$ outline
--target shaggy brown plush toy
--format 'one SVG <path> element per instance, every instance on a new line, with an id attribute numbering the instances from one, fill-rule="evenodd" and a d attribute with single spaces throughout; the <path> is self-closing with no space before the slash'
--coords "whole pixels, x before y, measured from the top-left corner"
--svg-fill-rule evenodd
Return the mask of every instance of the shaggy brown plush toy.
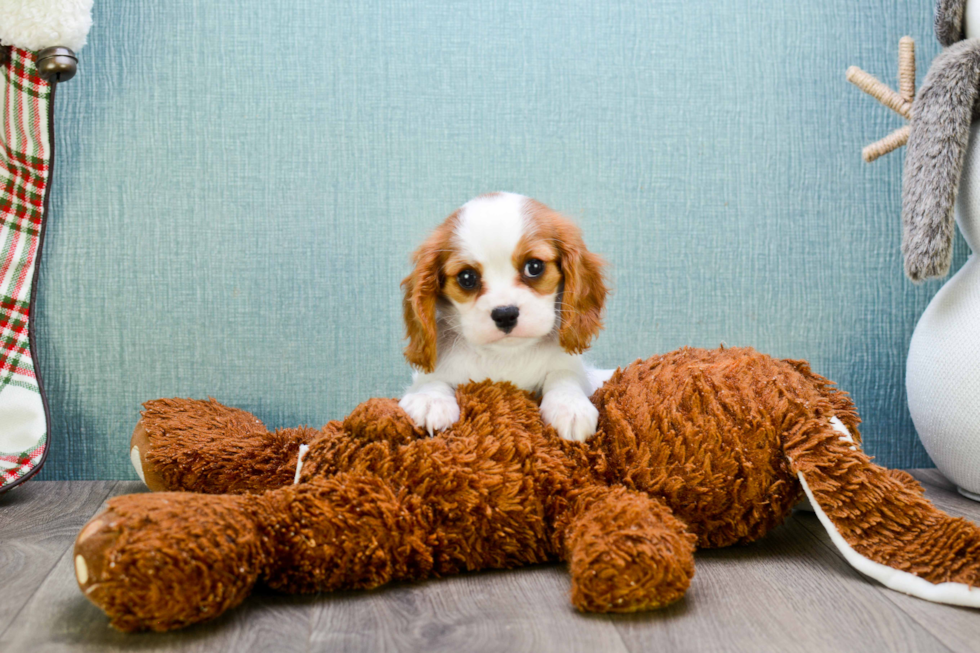
<path id="1" fill-rule="evenodd" d="M 305 428 L 269 432 L 253 415 L 209 401 L 163 400 L 149 402 L 134 435 L 133 457 L 151 489 L 172 491 L 117 497 L 82 529 L 75 545 L 75 568 L 80 589 L 122 630 L 167 630 L 210 619 L 241 602 L 258 582 L 289 593 L 376 587 L 386 582 L 562 560 L 570 566 L 572 603 L 582 611 L 623 612 L 659 608 L 682 597 L 694 573 L 694 550 L 754 542 L 783 521 L 805 490 L 834 541 L 854 567 L 896 589 L 941 602 L 980 606 L 980 529 L 934 509 L 910 475 L 878 468 L 857 448 L 858 418 L 848 397 L 801 362 L 776 360 L 748 349 L 682 350 L 636 363 L 616 373 L 592 398 L 600 413 L 598 434 L 586 443 L 564 441 L 543 424 L 533 397 L 507 384 L 475 383 L 458 389 L 461 418 L 452 428 L 431 437 L 414 426 L 394 399 L 373 399 L 320 430 Z"/>

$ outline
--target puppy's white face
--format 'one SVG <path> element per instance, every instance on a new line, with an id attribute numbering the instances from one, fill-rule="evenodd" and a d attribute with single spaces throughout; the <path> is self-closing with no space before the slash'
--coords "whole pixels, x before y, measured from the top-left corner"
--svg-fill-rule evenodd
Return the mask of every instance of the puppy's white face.
<path id="1" fill-rule="evenodd" d="M 578 228 L 563 216 L 535 200 L 510 193 L 495 193 L 475 198 L 449 216 L 413 254 L 414 270 L 403 280 L 403 310 L 409 342 L 404 352 L 409 363 L 428 374 L 435 370 L 439 353 L 450 354 L 462 340 L 475 352 L 503 353 L 539 343 L 544 347 L 556 339 L 559 347 L 570 355 L 584 352 L 602 327 L 601 318 L 606 292 L 601 259 L 588 251 Z"/>
<path id="2" fill-rule="evenodd" d="M 463 206 L 457 214 L 451 240 L 451 251 L 443 267 L 444 279 L 442 317 L 450 327 L 472 345 L 504 350 L 530 345 L 555 332 L 558 322 L 556 303 L 562 278 L 556 248 L 539 227 L 527 198 L 516 194 L 498 193 L 474 199 Z"/>

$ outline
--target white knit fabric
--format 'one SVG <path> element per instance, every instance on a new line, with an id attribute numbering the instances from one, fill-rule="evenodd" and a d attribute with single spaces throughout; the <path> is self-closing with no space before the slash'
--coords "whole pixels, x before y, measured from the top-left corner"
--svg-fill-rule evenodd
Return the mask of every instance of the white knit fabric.
<path id="1" fill-rule="evenodd" d="M 34 389 L 29 389 L 11 384 L 0 388 L 0 437 L 0 452 L 14 452 L 29 451 L 42 444 L 47 430 L 44 408 L 40 394 Z M 0 470 L 16 467 L 16 463 L 0 459 Z"/>
<path id="2" fill-rule="evenodd" d="M 907 388 L 909 409 L 923 445 L 941 472 L 962 489 L 975 495 L 980 494 L 980 259 L 973 253 L 960 271 L 942 287 L 922 315 L 911 340 L 907 368 Z M 973 252 L 980 243 L 980 123 L 973 126 L 957 200 L 956 220 Z"/>
<path id="3" fill-rule="evenodd" d="M 87 35 L 92 24 L 91 13 L 94 0 L 0 0 L 0 43 L 28 50 L 34 51 L 53 46 L 61 46 L 69 48 L 77 52 L 86 44 Z"/>
<path id="4" fill-rule="evenodd" d="M 980 244 L 980 122 L 976 122 L 971 127 L 971 133 L 956 203 L 956 220 L 964 237 L 972 252 L 976 252 Z"/>
<path id="5" fill-rule="evenodd" d="M 946 582 L 935 584 L 911 573 L 890 567 L 874 561 L 862 555 L 850 546 L 827 515 L 814 496 L 803 473 L 797 475 L 813 510 L 830 537 L 832 542 L 854 569 L 891 589 L 932 602 L 971 607 L 980 607 L 980 588 L 954 582 Z"/>

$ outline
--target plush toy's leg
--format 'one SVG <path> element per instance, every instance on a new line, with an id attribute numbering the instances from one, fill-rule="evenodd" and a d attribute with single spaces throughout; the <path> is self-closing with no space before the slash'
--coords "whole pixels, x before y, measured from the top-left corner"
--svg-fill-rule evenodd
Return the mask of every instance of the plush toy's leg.
<path id="1" fill-rule="evenodd" d="M 694 554 L 696 539 L 662 502 L 642 493 L 628 491 L 622 488 L 598 488 L 578 498 L 575 503 L 580 506 L 571 517 L 565 532 L 565 549 L 572 579 L 572 602 L 580 610 L 598 612 L 630 612 L 662 607 L 680 599 L 686 591 L 694 574 Z"/>
<path id="2" fill-rule="evenodd" d="M 890 588 L 934 602 L 980 607 L 980 528 L 968 521 L 945 514 L 923 498 L 921 486 L 906 474 L 886 470 L 871 463 L 869 458 L 859 450 L 840 420 L 814 418 L 784 440 L 784 447 L 792 468 L 799 478 L 815 512 L 836 546 L 853 567 Z"/>
<path id="3" fill-rule="evenodd" d="M 108 509 L 95 517 L 80 531 L 73 550 L 76 578 L 83 594 L 110 616 L 113 627 L 126 631 L 150 629 L 160 631 L 169 630 L 212 618 L 243 601 L 259 577 L 267 559 L 267 549 L 242 496 L 216 496 L 186 493 L 153 493 L 118 497 L 110 501 Z"/>
<path id="4" fill-rule="evenodd" d="M 548 533 L 532 500 L 528 509 L 517 491 L 524 477 L 515 471 L 516 481 L 482 486 L 461 474 L 442 474 L 431 464 L 432 477 L 415 476 L 418 486 L 411 491 L 368 472 L 346 472 L 260 494 L 244 495 L 212 495 L 185 493 L 150 493 L 116 498 L 80 532 L 75 547 L 76 576 L 83 593 L 107 613 L 115 627 L 124 630 L 169 630 L 212 618 L 243 600 L 257 580 L 284 592 L 312 592 L 348 588 L 372 588 L 392 580 L 406 580 L 470 570 L 516 566 L 544 562 L 552 557 Z M 410 469 L 419 452 L 410 452 L 393 470 Z"/>
<path id="5" fill-rule="evenodd" d="M 245 411 L 227 407 L 213 400 L 162 399 L 147 402 L 131 439 L 131 460 L 137 472 L 152 491 L 181 490 L 215 494 L 263 491 L 291 484 L 298 479 L 297 468 L 304 445 L 316 446 L 313 465 L 299 466 L 303 479 L 332 474 L 339 468 L 348 468 L 351 456 L 359 456 L 365 443 L 377 442 L 389 446 L 398 446 L 426 436 L 425 432 L 416 427 L 394 399 L 372 399 L 360 405 L 342 422 L 332 421 L 320 430 L 304 427 L 269 432 L 255 416 Z"/>
<path id="6" fill-rule="evenodd" d="M 261 510 L 262 532 L 273 547 L 268 568 L 264 571 L 263 580 L 270 587 L 287 593 L 307 593 L 349 589 L 365 589 L 377 587 L 390 581 L 423 578 L 438 570 L 434 557 L 441 540 L 454 536 L 450 527 L 440 532 L 440 527 L 428 520 L 431 505 L 369 473 L 342 473 L 326 479 L 318 479 L 269 494 Z"/>
<path id="7" fill-rule="evenodd" d="M 74 550 L 76 578 L 83 593 L 111 618 L 111 624 L 122 631 L 169 630 L 208 620 L 241 603 L 258 581 L 288 593 L 374 587 L 393 579 L 425 576 L 432 568 L 432 543 L 420 529 L 418 516 L 427 506 L 403 500 L 388 485 L 372 475 L 344 474 L 257 495 L 212 495 L 172 492 L 121 496 L 110 501 L 107 510 L 93 518 L 78 534 Z"/>
<path id="8" fill-rule="evenodd" d="M 293 483 L 300 446 L 321 436 L 321 430 L 309 428 L 285 429 L 270 433 L 259 420 L 248 412 L 224 406 L 213 400 L 161 399 L 146 403 L 131 440 L 131 460 L 137 472 L 152 491 L 181 490 L 216 494 L 262 491 Z"/>
<path id="9" fill-rule="evenodd" d="M 74 549 L 75 576 L 84 595 L 109 615 L 113 626 L 124 631 L 176 629 L 214 618 L 243 601 L 258 581 L 285 592 L 312 592 L 336 589 L 374 587 L 395 578 L 422 577 L 432 568 L 430 546 L 412 513 L 387 484 L 370 475 L 344 474 L 261 494 L 247 495 L 213 495 L 179 492 L 166 492 L 123 496 L 114 499 L 79 532 Z"/>
<path id="10" fill-rule="evenodd" d="M 359 466 L 363 469 L 374 469 L 375 465 L 367 464 L 368 460 L 378 461 L 386 459 L 397 449 L 414 441 L 428 437 L 425 431 L 416 427 L 410 417 L 399 407 L 397 399 L 373 398 L 362 403 L 342 422 L 332 422 L 324 428 L 324 436 L 313 443 L 297 478 L 300 483 L 333 475 L 342 470 L 350 470 Z"/>

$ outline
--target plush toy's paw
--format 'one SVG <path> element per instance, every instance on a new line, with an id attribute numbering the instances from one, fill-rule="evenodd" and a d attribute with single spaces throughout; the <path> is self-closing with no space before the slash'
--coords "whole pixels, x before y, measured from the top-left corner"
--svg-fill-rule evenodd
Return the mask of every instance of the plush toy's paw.
<path id="1" fill-rule="evenodd" d="M 571 523 L 566 542 L 566 554 L 572 579 L 572 602 L 580 610 L 592 612 L 632 612 L 664 607 L 683 597 L 694 574 L 694 552 L 697 539 L 664 503 L 642 493 L 629 492 L 621 487 L 606 490 Z"/>
<path id="2" fill-rule="evenodd" d="M 396 400 L 388 398 L 374 398 L 366 401 L 355 408 L 341 424 L 343 432 L 349 435 L 350 441 L 359 447 L 368 442 L 387 442 L 398 445 L 406 444 L 415 440 L 426 437 L 426 433 L 414 423 L 412 418 L 401 408 Z"/>
<path id="3" fill-rule="evenodd" d="M 213 399 L 201 400 L 172 398 L 146 401 L 131 438 L 130 460 L 140 479 L 153 491 L 185 490 L 220 493 L 230 490 L 226 487 L 209 487 L 210 480 L 222 476 L 214 470 L 231 456 L 231 451 L 241 451 L 243 460 L 254 461 L 250 449 L 265 451 L 270 449 L 264 425 L 253 415 L 242 410 L 224 406 Z M 210 467 L 204 475 L 202 466 Z M 235 447 L 226 446 L 230 442 L 235 442 Z"/>
<path id="4" fill-rule="evenodd" d="M 73 559 L 76 579 L 83 594 L 111 618 L 111 625 L 122 631 L 151 630 L 169 630 L 213 618 L 242 601 L 256 582 L 262 557 L 260 537 L 233 497 L 216 497 L 186 493 L 154 493 L 119 497 L 110 501 L 108 509 L 94 517 L 80 532 L 75 542 Z"/>
<path id="5" fill-rule="evenodd" d="M 545 422 L 553 427 L 561 438 L 574 441 L 586 441 L 595 434 L 599 415 L 598 411 L 588 398 L 580 391 L 561 389 L 554 389 L 544 394 L 540 408 L 542 416 Z"/>
<path id="6" fill-rule="evenodd" d="M 442 390 L 424 389 L 423 390 L 406 394 L 398 404 L 409 416 L 418 427 L 424 429 L 431 435 L 437 431 L 445 429 L 458 421 L 460 414 L 459 406 L 454 394 L 448 394 Z"/>
<path id="7" fill-rule="evenodd" d="M 139 477 L 152 491 L 187 491 L 213 494 L 261 492 L 293 483 L 299 446 L 311 443 L 323 436 L 322 430 L 305 427 L 277 430 L 271 434 L 257 417 L 243 410 L 227 407 L 214 400 L 160 399 L 146 402 L 131 439 L 130 459 Z"/>

